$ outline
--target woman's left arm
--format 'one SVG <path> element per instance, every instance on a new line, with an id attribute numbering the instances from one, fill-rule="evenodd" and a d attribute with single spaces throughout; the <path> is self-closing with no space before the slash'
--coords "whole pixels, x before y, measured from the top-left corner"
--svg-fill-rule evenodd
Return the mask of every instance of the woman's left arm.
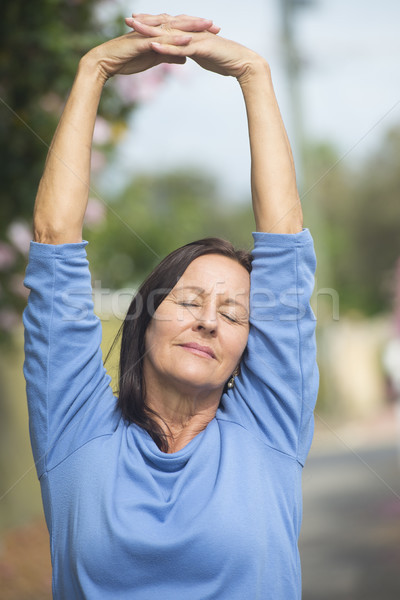
<path id="1" fill-rule="evenodd" d="M 264 60 L 255 60 L 238 80 L 241 86 L 246 106 L 250 139 L 252 198 L 257 231 L 261 232 L 282 233 L 296 233 L 301 231 L 303 226 L 301 205 L 296 183 L 295 169 L 290 146 L 274 91 L 269 66 Z"/>
<path id="2" fill-rule="evenodd" d="M 162 54 L 190 57 L 205 69 L 224 75 L 236 77 L 241 87 L 246 105 L 249 131 L 251 155 L 251 177 L 253 206 L 257 231 L 276 233 L 299 233 L 303 226 L 301 206 L 297 188 L 295 171 L 291 149 L 274 92 L 269 65 L 266 60 L 253 51 L 237 43 L 212 34 L 208 30 L 192 34 L 192 41 L 184 47 L 153 43 L 153 49 Z M 143 22 L 135 21 L 135 30 L 147 36 L 160 36 L 160 28 L 151 24 L 146 15 L 140 15 Z M 167 25 L 173 28 L 173 22 Z"/>

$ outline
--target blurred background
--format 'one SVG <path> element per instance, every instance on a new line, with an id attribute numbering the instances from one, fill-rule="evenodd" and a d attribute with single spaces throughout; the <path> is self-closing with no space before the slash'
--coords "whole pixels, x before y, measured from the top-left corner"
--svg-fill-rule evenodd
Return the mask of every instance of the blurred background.
<path id="1" fill-rule="evenodd" d="M 238 41 L 264 55 L 271 65 L 275 88 L 294 151 L 306 225 L 312 230 L 319 259 L 313 306 L 316 315 L 321 386 L 317 407 L 314 443 L 304 471 L 304 519 L 300 542 L 303 570 L 303 596 L 305 600 L 392 600 L 400 598 L 400 486 L 399 482 L 400 382 L 400 40 L 400 4 L 395 0 L 258 0 L 180 1 L 42 0 L 38 5 L 5 0 L 0 7 L 0 130 L 1 134 L 0 281 L 0 597 L 9 600 L 43 600 L 51 597 L 48 537 L 42 515 L 40 492 L 30 451 L 23 374 L 21 313 L 27 300 L 23 282 L 31 231 L 33 202 L 47 151 L 81 54 L 103 40 L 127 31 L 122 18 L 133 12 L 184 13 L 208 17 L 223 28 L 220 34 Z M 95 130 L 91 189 L 85 229 L 97 311 L 103 322 L 105 352 L 109 347 L 133 290 L 159 259 L 180 244 L 208 235 L 218 235 L 250 248 L 253 223 L 250 207 L 249 176 L 250 164 L 244 104 L 236 81 L 205 72 L 190 62 L 184 66 L 162 66 L 142 75 L 107 82 Z"/>

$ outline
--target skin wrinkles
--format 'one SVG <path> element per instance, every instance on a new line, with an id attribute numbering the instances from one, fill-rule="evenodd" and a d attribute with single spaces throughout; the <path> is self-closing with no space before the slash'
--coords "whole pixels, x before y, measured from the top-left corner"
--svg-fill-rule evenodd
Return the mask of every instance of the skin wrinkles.
<path id="1" fill-rule="evenodd" d="M 204 428 L 215 416 L 225 384 L 238 364 L 247 342 L 249 327 L 248 321 L 250 281 L 249 275 L 245 268 L 232 259 L 218 255 L 205 255 L 194 260 L 188 267 L 178 283 L 159 306 L 146 332 L 146 355 L 144 361 L 144 374 L 146 390 L 146 404 L 160 415 L 168 424 L 173 434 L 176 446 L 180 440 L 191 438 Z M 209 349 L 208 354 L 200 349 Z"/>
<path id="2" fill-rule="evenodd" d="M 240 302 L 237 298 L 243 296 L 247 296 L 247 290 L 240 292 L 235 298 L 225 296 L 224 291 L 217 292 L 218 298 L 217 302 L 218 304 L 217 309 L 221 315 L 236 323 L 248 323 L 249 315 L 247 297 L 244 302 Z M 171 292 L 171 299 L 182 306 L 195 309 L 201 308 L 209 299 L 209 293 L 205 290 L 197 286 L 181 286 Z M 218 281 L 215 286 L 223 285 L 224 281 Z"/>

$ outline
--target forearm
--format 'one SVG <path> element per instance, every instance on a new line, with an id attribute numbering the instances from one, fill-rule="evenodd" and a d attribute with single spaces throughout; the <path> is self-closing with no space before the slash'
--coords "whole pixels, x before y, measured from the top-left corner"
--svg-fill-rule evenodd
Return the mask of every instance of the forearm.
<path id="1" fill-rule="evenodd" d="M 78 242 L 82 240 L 82 228 L 89 192 L 91 151 L 93 131 L 104 80 L 100 76 L 94 62 L 85 57 L 81 60 L 72 89 L 50 147 L 43 175 L 40 182 L 34 208 L 34 238 L 37 242 L 58 244 Z"/>
<path id="2" fill-rule="evenodd" d="M 213 30 L 218 31 L 209 20 L 181 16 L 171 20 L 185 30 L 172 36 L 168 29 L 162 30 L 158 27 L 151 27 L 158 32 L 155 36 L 148 37 L 134 31 L 111 40 L 94 48 L 81 60 L 76 78 L 64 111 L 49 151 L 43 176 L 41 180 L 35 204 L 34 219 L 34 239 L 40 242 L 60 244 L 81 241 L 83 220 L 87 204 L 90 179 L 90 163 L 93 132 L 98 106 L 103 86 L 107 79 L 117 74 L 130 75 L 146 70 L 163 62 L 184 64 L 186 57 L 161 57 L 153 51 L 151 42 L 158 39 L 181 46 L 186 46 L 193 37 L 185 32 L 192 28 L 196 31 Z M 171 18 L 165 14 L 150 18 L 159 24 L 168 24 Z M 127 24 L 131 27 L 136 23 L 133 19 L 126 19 Z"/>
<path id="3" fill-rule="evenodd" d="M 260 60 L 257 64 L 253 65 L 243 77 L 239 78 L 246 106 L 250 140 L 252 197 L 257 231 L 277 233 L 295 233 L 302 230 L 302 211 L 296 183 L 295 170 L 290 146 L 274 92 L 268 63 Z"/>

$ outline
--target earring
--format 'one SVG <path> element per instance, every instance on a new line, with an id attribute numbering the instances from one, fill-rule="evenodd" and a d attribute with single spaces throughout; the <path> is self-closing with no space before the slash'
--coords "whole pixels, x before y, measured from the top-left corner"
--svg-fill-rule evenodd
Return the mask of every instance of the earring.
<path id="1" fill-rule="evenodd" d="M 230 379 L 228 380 L 227 387 L 228 389 L 232 389 L 234 387 L 235 377 L 239 372 L 239 367 L 236 367 L 232 374 Z"/>
<path id="2" fill-rule="evenodd" d="M 227 384 L 227 388 L 230 389 L 232 389 L 234 386 L 235 375 L 234 377 L 233 373 Z"/>

